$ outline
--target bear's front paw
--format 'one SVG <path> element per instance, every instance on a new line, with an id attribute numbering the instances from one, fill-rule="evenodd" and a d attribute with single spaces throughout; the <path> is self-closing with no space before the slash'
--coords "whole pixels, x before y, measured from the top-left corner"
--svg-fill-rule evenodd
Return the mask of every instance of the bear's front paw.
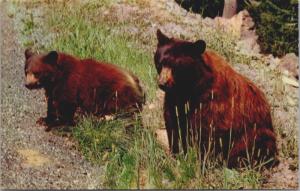
<path id="1" fill-rule="evenodd" d="M 35 122 L 38 124 L 42 126 L 48 126 L 52 124 L 53 123 L 54 125 L 55 121 L 54 118 L 52 121 L 50 118 L 44 117 L 42 117 L 40 118 Z"/>
<path id="2" fill-rule="evenodd" d="M 47 125 L 46 120 L 47 122 L 47 118 L 45 117 L 40 117 L 36 122 L 36 124 L 43 126 L 46 126 Z"/>

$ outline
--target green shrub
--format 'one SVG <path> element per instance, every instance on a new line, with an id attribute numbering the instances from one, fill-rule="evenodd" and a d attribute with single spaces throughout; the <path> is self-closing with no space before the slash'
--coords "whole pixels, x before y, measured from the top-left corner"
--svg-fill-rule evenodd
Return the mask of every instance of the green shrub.
<path id="1" fill-rule="evenodd" d="M 254 3 L 249 6 L 248 9 L 251 16 L 254 20 L 256 26 L 256 30 L 259 37 L 258 43 L 260 44 L 262 52 L 267 53 L 271 53 L 276 56 L 281 56 L 287 53 L 293 52 L 298 55 L 298 1 L 294 0 L 263 0 L 258 3 Z"/>
<path id="2" fill-rule="evenodd" d="M 189 11 L 191 11 L 195 13 L 199 13 L 204 17 L 209 17 L 213 18 L 217 16 L 221 16 L 223 12 L 224 2 L 224 0 L 175 0 L 177 3 L 185 9 Z"/>
<path id="3" fill-rule="evenodd" d="M 217 16 L 222 16 L 223 13 L 224 3 L 225 5 L 224 0 L 175 0 L 180 6 L 189 11 L 191 11 L 195 13 L 199 13 L 204 17 L 209 17 L 213 18 Z M 244 9 L 250 2 L 249 0 L 237 0 L 237 11 L 240 11 Z"/>

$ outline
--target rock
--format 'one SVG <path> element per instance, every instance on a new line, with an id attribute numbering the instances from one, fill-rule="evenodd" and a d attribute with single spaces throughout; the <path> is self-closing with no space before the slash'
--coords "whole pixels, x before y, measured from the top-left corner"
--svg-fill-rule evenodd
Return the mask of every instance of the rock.
<path id="1" fill-rule="evenodd" d="M 213 22 L 216 28 L 221 28 L 228 32 L 237 38 L 238 40 L 236 44 L 236 50 L 242 53 L 242 54 L 251 55 L 249 56 L 255 55 L 255 56 L 259 55 L 260 49 L 260 47 L 257 42 L 258 37 L 253 29 L 254 25 L 254 23 L 248 12 L 249 11 L 244 10 L 242 11 L 241 11 L 237 14 L 231 17 L 230 19 L 222 17 L 216 17 L 213 21 L 215 22 Z"/>
<path id="2" fill-rule="evenodd" d="M 112 115 L 105 115 L 104 117 L 106 121 L 110 121 L 114 119 L 114 116 Z"/>
<path id="3" fill-rule="evenodd" d="M 296 100 L 295 100 L 289 96 L 287 96 L 287 101 L 290 106 L 294 106 L 298 104 L 297 103 Z"/>
<path id="4" fill-rule="evenodd" d="M 238 38 L 240 38 L 241 34 L 241 31 L 243 23 L 243 19 L 245 15 L 245 12 L 243 11 L 238 14 L 235 15 L 229 19 L 221 17 L 216 17 L 214 20 L 216 27 L 219 27 L 225 29 L 225 31 L 231 32 L 230 33 Z"/>
<path id="5" fill-rule="evenodd" d="M 256 37 L 252 38 L 249 38 L 241 40 L 236 43 L 236 50 L 242 53 L 243 54 L 251 56 L 256 55 L 258 55 L 260 51 L 260 48 L 258 44 L 257 45 L 257 41 Z"/>
<path id="6" fill-rule="evenodd" d="M 169 145 L 168 141 L 167 132 L 165 128 L 161 128 L 163 129 L 158 129 L 155 131 L 156 137 L 158 141 L 163 148 L 163 149 L 169 153 Z"/>
<path id="7" fill-rule="evenodd" d="M 257 42 L 258 37 L 256 34 L 255 30 L 253 30 L 254 24 L 253 20 L 250 16 L 248 11 L 244 10 L 239 13 L 241 16 L 242 20 L 240 28 L 240 40 L 241 41 L 237 42 L 236 48 L 239 50 L 241 50 L 240 52 L 247 55 L 258 55 L 260 52 L 260 47 L 258 43 Z"/>
<path id="8" fill-rule="evenodd" d="M 155 104 L 151 103 L 148 105 L 149 110 L 150 109 L 151 110 L 155 108 Z"/>
<path id="9" fill-rule="evenodd" d="M 290 85 L 294 87 L 297 87 L 298 89 L 299 85 L 298 81 L 295 80 L 295 79 L 287 77 L 288 76 L 283 75 L 282 77 L 282 81 L 286 84 Z"/>
<path id="10" fill-rule="evenodd" d="M 280 63 L 280 59 L 278 57 L 274 57 L 271 53 L 270 55 L 266 56 L 268 64 L 270 65 L 267 65 L 271 68 L 270 69 L 274 70 L 279 64 Z"/>
<path id="11" fill-rule="evenodd" d="M 282 57 L 279 63 L 278 68 L 281 72 L 286 72 L 286 71 L 292 76 L 297 79 L 298 79 L 298 71 L 299 67 L 298 62 L 298 57 L 293 53 L 288 53 L 290 54 L 286 54 L 283 58 Z"/>
<path id="12" fill-rule="evenodd" d="M 175 36 L 180 36 L 181 34 L 185 34 L 189 32 L 187 31 L 186 30 L 186 29 L 180 25 L 175 23 L 168 23 L 164 25 L 160 28 L 164 31 L 168 31 L 169 33 L 174 35 Z"/>

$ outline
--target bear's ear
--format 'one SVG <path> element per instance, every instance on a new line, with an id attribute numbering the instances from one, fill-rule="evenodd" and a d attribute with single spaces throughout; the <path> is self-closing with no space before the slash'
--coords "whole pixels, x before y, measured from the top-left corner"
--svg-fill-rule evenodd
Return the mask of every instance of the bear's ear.
<path id="1" fill-rule="evenodd" d="M 196 54 L 200 54 L 204 53 L 205 49 L 206 49 L 206 45 L 205 41 L 201 40 L 197 40 L 199 41 L 194 42 L 193 47 L 194 45 L 194 50 Z"/>
<path id="2" fill-rule="evenodd" d="M 44 58 L 43 61 L 47 64 L 57 64 L 58 56 L 58 55 L 57 51 L 53 51 L 49 52 Z"/>
<path id="3" fill-rule="evenodd" d="M 32 52 L 31 48 L 27 48 L 25 51 L 25 56 L 26 60 L 30 58 L 34 53 Z"/>
<path id="4" fill-rule="evenodd" d="M 157 33 L 158 44 L 161 45 L 168 44 L 166 43 L 170 42 L 171 39 L 166 36 L 166 35 L 162 33 L 160 29 L 159 30 L 158 28 Z"/>

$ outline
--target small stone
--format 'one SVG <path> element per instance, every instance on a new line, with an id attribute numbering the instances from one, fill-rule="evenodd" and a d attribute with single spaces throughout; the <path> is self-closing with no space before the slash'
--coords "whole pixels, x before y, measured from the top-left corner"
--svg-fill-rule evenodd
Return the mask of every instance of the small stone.
<path id="1" fill-rule="evenodd" d="M 293 53 L 288 53 L 290 54 L 287 54 L 282 58 L 281 59 L 278 66 L 278 69 L 283 72 L 283 71 L 287 70 L 291 75 L 297 79 L 298 79 L 298 68 L 299 70 L 298 60 L 299 60 L 297 56 Z"/>
<path id="2" fill-rule="evenodd" d="M 295 106 L 296 105 L 296 101 L 289 96 L 288 95 L 287 100 L 289 105 L 291 106 Z"/>
<path id="3" fill-rule="evenodd" d="M 297 87 L 298 89 L 299 85 L 298 81 L 294 80 L 296 79 L 290 78 L 284 75 L 282 78 L 282 81 L 286 84 L 290 85 L 294 87 Z"/>
<path id="4" fill-rule="evenodd" d="M 112 115 L 105 115 L 104 117 L 106 121 L 109 121 L 114 119 L 114 116 Z"/>
<path id="5" fill-rule="evenodd" d="M 156 106 L 152 103 L 153 104 L 149 104 L 148 108 L 149 106 L 149 109 L 154 109 L 155 107 Z"/>

